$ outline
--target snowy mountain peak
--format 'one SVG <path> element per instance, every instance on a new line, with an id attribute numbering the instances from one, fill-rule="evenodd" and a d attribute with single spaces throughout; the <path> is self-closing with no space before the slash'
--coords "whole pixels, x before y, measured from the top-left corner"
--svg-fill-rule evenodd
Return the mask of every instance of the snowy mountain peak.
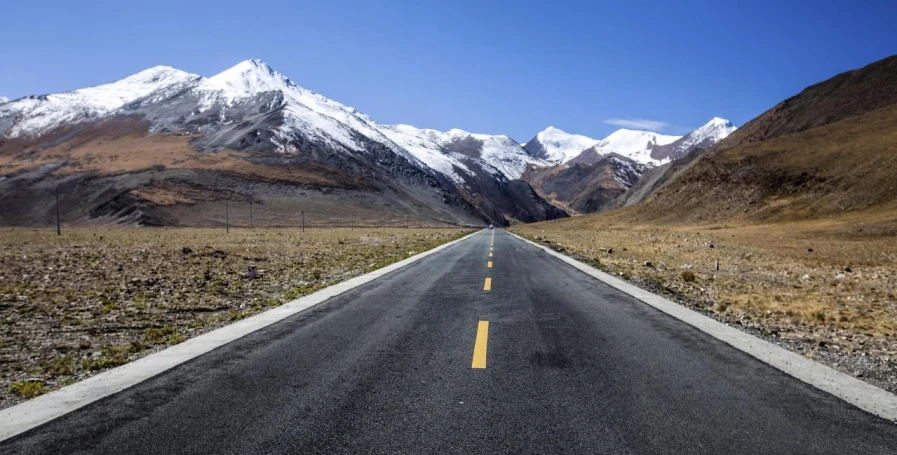
<path id="1" fill-rule="evenodd" d="M 0 104 L 1 104 L 5 103 L 9 101 L 9 98 L 4 96 L 0 96 Z"/>
<path id="2" fill-rule="evenodd" d="M 613 138 L 618 138 L 636 136 L 648 136 L 652 134 L 657 134 L 646 131 L 633 130 L 625 128 L 621 128 L 616 130 L 606 137 L 602 142 L 606 141 L 613 140 Z"/>
<path id="3" fill-rule="evenodd" d="M 711 139 L 714 143 L 725 138 L 737 129 L 730 121 L 717 117 L 715 117 L 704 125 L 694 131 L 687 136 L 695 139 L 695 144 L 706 139 Z"/>
<path id="4" fill-rule="evenodd" d="M 599 155 L 607 155 L 613 153 L 632 159 L 643 164 L 661 165 L 665 160 L 652 159 L 651 152 L 655 147 L 669 144 L 678 140 L 681 136 L 664 135 L 652 132 L 626 129 L 618 129 L 596 144 L 592 149 Z"/>
<path id="5" fill-rule="evenodd" d="M 541 148 L 539 157 L 553 163 L 562 164 L 576 157 L 584 150 L 598 143 L 600 141 L 581 135 L 571 134 L 552 126 L 550 126 L 536 135 L 535 139 L 528 142 L 527 149 Z M 534 144 L 538 141 L 538 145 Z"/>
<path id="6" fill-rule="evenodd" d="M 115 84 L 125 82 L 150 83 L 169 81 L 186 81 L 200 78 L 200 76 L 195 74 L 190 73 L 165 65 L 158 65 L 138 72 L 112 83 Z"/>
<path id="7" fill-rule="evenodd" d="M 718 117 L 713 117 L 708 123 L 704 125 L 705 127 L 713 125 L 728 126 L 732 126 L 732 124 L 729 120 Z"/>
<path id="8" fill-rule="evenodd" d="M 215 90 L 221 90 L 235 94 L 253 94 L 271 91 L 282 91 L 297 87 L 290 79 L 273 69 L 263 61 L 256 59 L 250 59 L 241 62 L 209 78 L 204 81 L 204 88 Z"/>
<path id="9" fill-rule="evenodd" d="M 453 128 L 448 131 L 447 132 L 448 135 L 452 137 L 463 137 L 472 136 L 473 134 L 467 131 L 461 129 L 455 128 Z"/>
<path id="10" fill-rule="evenodd" d="M 651 153 L 651 157 L 656 160 L 672 160 L 679 159 L 696 148 L 706 149 L 714 145 L 734 132 L 737 128 L 729 121 L 720 117 L 715 117 L 702 126 L 676 141 L 668 145 L 654 148 Z"/>

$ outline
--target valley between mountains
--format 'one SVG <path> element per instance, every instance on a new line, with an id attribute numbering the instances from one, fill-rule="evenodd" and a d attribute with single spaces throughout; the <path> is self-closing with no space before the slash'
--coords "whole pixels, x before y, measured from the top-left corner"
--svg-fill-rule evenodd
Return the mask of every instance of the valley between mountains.
<path id="1" fill-rule="evenodd" d="M 49 390 L 295 297 L 457 238 L 461 229 L 499 225 L 725 322 L 893 392 L 897 382 L 897 55 L 816 83 L 738 127 L 718 116 L 683 137 L 623 128 L 600 140 L 549 127 L 523 142 L 499 135 L 382 124 L 365 114 L 300 86 L 259 60 L 247 60 L 208 78 L 159 65 L 108 84 L 67 92 L 0 101 L 0 221 L 3 265 L 0 307 L 8 329 L 3 335 L 4 386 L 39 384 Z M 9 405 L 31 395 L 6 389 L 1 405 Z M 266 272 L 258 281 L 245 275 L 251 265 Z M 140 273 L 139 281 L 126 281 L 128 263 Z M 54 227 L 58 215 L 64 236 L 43 228 Z M 130 229 L 139 227 L 176 227 L 200 229 Z"/>

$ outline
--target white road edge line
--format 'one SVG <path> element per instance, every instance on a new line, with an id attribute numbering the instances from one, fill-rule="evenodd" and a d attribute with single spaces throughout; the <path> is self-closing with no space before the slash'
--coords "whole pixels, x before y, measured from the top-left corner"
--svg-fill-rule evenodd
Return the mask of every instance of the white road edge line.
<path id="1" fill-rule="evenodd" d="M 584 263 L 526 239 L 506 231 L 510 234 L 545 251 L 577 269 L 703 332 L 736 348 L 781 371 L 821 390 L 837 397 L 865 411 L 893 422 L 897 422 L 897 396 L 879 388 L 800 355 L 732 327 L 596 269 Z"/>
<path id="2" fill-rule="evenodd" d="M 257 331 L 334 297 L 402 268 L 485 231 L 480 230 L 468 235 L 377 270 L 334 285 L 253 316 L 190 339 L 184 342 L 81 381 L 0 411 L 0 442 L 8 439 L 110 395 L 114 394 L 251 333 Z"/>

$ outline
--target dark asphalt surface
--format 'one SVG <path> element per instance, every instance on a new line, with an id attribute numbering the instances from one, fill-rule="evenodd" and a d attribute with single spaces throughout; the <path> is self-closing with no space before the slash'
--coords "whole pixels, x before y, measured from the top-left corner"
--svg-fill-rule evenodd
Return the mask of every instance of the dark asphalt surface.
<path id="1" fill-rule="evenodd" d="M 0 453 L 106 453 L 110 454 L 167 453 L 552 453 L 849 454 L 897 454 L 897 427 L 794 379 L 574 269 L 540 250 L 496 229 L 494 267 L 487 269 L 490 234 L 488 230 L 402 269 L 196 359 L 145 382 L 0 444 Z M 489 320 L 487 369 L 470 368 L 478 320 Z M 492 292 L 482 290 L 486 276 L 493 277 Z"/>

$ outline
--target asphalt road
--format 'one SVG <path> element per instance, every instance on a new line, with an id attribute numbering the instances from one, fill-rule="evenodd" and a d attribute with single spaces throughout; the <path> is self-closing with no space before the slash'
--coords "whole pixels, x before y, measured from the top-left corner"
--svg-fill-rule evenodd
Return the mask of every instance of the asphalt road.
<path id="1" fill-rule="evenodd" d="M 381 278 L 15 438 L 0 444 L 0 453 L 302 453 L 699 453 L 704 454 L 897 453 L 897 427 L 797 380 L 578 271 L 532 246 L 496 229 L 494 233 L 494 257 L 489 257 L 492 232 L 486 231 Z"/>

